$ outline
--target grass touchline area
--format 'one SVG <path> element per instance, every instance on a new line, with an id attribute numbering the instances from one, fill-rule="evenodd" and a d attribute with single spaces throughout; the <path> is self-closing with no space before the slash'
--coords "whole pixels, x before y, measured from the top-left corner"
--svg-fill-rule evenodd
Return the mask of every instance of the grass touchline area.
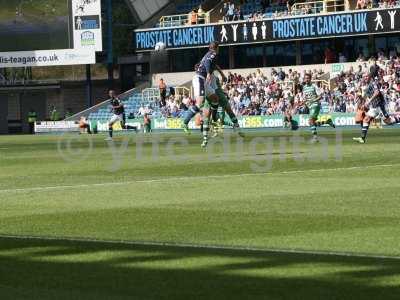
<path id="1" fill-rule="evenodd" d="M 151 246 L 181 248 L 225 250 L 233 251 L 248 252 L 271 253 L 316 255 L 337 256 L 361 258 L 386 259 L 400 260 L 400 256 L 381 255 L 364 253 L 333 251 L 326 251 L 295 249 L 266 248 L 242 246 L 228 246 L 208 244 L 177 243 L 169 242 L 145 241 L 119 240 L 106 240 L 90 238 L 66 237 L 36 236 L 14 235 L 0 234 L 0 239 L 34 240 L 43 241 L 79 242 L 91 243 L 123 245 L 144 246 Z"/>
<path id="2" fill-rule="evenodd" d="M 141 180 L 134 181 L 112 182 L 108 182 L 88 184 L 69 185 L 34 187 L 29 188 L 9 189 L 0 189 L 0 193 L 23 192 L 30 192 L 47 190 L 62 189 L 66 189 L 98 187 L 109 186 L 133 184 L 134 183 L 147 183 L 164 182 L 180 180 L 193 180 L 220 179 L 232 177 L 237 177 L 271 175 L 286 175 L 312 172 L 331 171 L 361 170 L 365 169 L 376 168 L 384 168 L 400 166 L 400 164 L 383 164 L 379 165 L 371 165 L 359 166 L 347 167 L 333 168 L 319 169 L 299 170 L 276 172 L 260 172 L 237 174 L 214 175 L 204 176 L 175 177 Z"/>
<path id="3" fill-rule="evenodd" d="M 89 144 L 86 135 L 72 135 L 61 137 L 67 160 L 60 153 L 60 136 L 0 136 L 0 300 L 38 299 L 43 300 L 177 299 L 284 300 L 332 300 L 337 299 L 366 300 L 373 299 L 398 300 L 400 293 L 400 180 L 400 130 L 371 130 L 366 145 L 354 144 L 352 139 L 360 130 L 343 131 L 343 139 L 338 140 L 333 130 L 319 133 L 327 143 L 323 145 L 300 144 L 297 148 L 282 147 L 281 140 L 289 141 L 293 133 L 265 131 L 248 132 L 242 141 L 244 150 L 237 147 L 239 139 L 232 136 L 225 141 L 230 150 L 228 155 L 220 142 L 208 153 L 199 147 L 200 135 L 183 136 L 176 133 L 159 136 L 115 136 L 114 147 L 104 141 L 104 135 L 93 135 Z M 178 136 L 185 137 L 185 145 L 175 144 L 173 157 L 168 153 L 168 143 Z M 273 139 L 271 149 L 256 141 L 267 141 Z M 300 139 L 308 140 L 310 133 L 300 133 Z M 136 143 L 136 138 L 142 138 L 144 143 Z M 137 157 L 138 146 L 143 152 Z M 159 148 L 152 146 L 159 140 Z"/>

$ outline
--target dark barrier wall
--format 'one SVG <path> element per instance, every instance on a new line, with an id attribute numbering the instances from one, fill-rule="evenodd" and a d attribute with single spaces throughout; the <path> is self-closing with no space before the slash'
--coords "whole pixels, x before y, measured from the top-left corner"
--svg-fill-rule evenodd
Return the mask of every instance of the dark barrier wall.
<path id="1" fill-rule="evenodd" d="M 8 110 L 8 98 L 7 94 L 0 93 L 0 134 L 4 134 L 8 133 L 8 122 L 7 118 Z"/>
<path id="2" fill-rule="evenodd" d="M 382 9 L 358 11 L 343 13 L 322 14 L 297 17 L 291 17 L 271 19 L 263 21 L 251 22 L 240 22 L 221 24 L 211 24 L 195 26 L 188 26 L 142 30 L 138 30 L 134 32 L 134 48 L 138 51 L 148 51 L 153 50 L 157 42 L 164 42 L 168 49 L 174 49 L 200 47 L 204 47 L 213 41 L 217 41 L 224 45 L 247 44 L 262 43 L 283 41 L 353 36 L 400 32 L 400 8 L 396 9 Z"/>

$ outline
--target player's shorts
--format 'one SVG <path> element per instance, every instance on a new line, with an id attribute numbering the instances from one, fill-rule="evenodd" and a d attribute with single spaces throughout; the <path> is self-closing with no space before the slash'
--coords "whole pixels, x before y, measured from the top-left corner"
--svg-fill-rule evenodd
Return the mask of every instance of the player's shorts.
<path id="1" fill-rule="evenodd" d="M 218 97 L 218 103 L 215 103 L 211 102 L 207 97 L 205 103 L 203 104 L 203 108 L 208 108 L 208 109 L 212 107 L 212 108 L 216 109 L 219 107 L 220 107 L 224 110 L 225 110 L 229 103 L 228 99 L 225 94 L 223 90 L 220 86 L 217 85 L 215 91 L 215 93 Z"/>
<path id="2" fill-rule="evenodd" d="M 362 124 L 363 121 L 366 114 L 366 113 L 364 109 L 357 109 L 355 119 L 356 124 Z"/>
<path id="3" fill-rule="evenodd" d="M 113 124 L 117 122 L 123 122 L 123 114 L 117 115 L 118 114 L 113 114 L 109 121 L 109 124 Z"/>
<path id="4" fill-rule="evenodd" d="M 219 106 L 223 108 L 223 110 L 225 110 L 229 103 L 228 99 L 224 92 L 222 88 L 218 87 L 215 92 L 219 99 Z"/>
<path id="5" fill-rule="evenodd" d="M 204 97 L 205 95 L 205 81 L 204 77 L 201 76 L 196 74 L 193 78 L 192 83 L 193 88 L 194 92 L 194 97 Z"/>
<path id="6" fill-rule="evenodd" d="M 384 104 L 383 102 L 382 104 L 377 107 L 373 107 L 369 108 L 368 113 L 367 111 L 366 115 L 372 118 L 376 118 L 380 115 L 381 111 L 385 119 L 389 118 L 390 117 L 388 113 Z"/>
<path id="7" fill-rule="evenodd" d="M 309 107 L 309 115 L 310 119 L 312 119 L 317 120 L 320 113 L 321 107 L 321 105 L 319 104 L 314 104 Z"/>
<path id="8" fill-rule="evenodd" d="M 206 81 L 205 86 L 205 91 L 206 97 L 216 94 L 216 90 L 218 89 L 217 81 L 217 77 L 213 75 L 211 75 L 211 80 L 208 84 Z"/>
<path id="9" fill-rule="evenodd" d="M 196 74 L 193 79 L 192 82 L 194 93 L 194 97 L 200 97 L 209 96 L 215 94 L 215 91 L 217 87 L 217 85 L 215 75 L 214 77 L 213 75 L 210 83 L 206 82 L 205 78 L 202 76 Z"/>
<path id="10" fill-rule="evenodd" d="M 213 109 L 217 110 L 219 105 L 217 104 L 219 103 L 215 103 L 211 102 L 207 97 L 202 106 L 203 109 Z"/>

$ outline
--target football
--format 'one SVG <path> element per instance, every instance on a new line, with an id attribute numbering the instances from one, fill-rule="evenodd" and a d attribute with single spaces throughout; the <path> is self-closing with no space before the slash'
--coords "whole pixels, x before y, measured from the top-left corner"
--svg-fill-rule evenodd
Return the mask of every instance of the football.
<path id="1" fill-rule="evenodd" d="M 166 44 L 162 42 L 157 42 L 159 43 L 156 43 L 155 47 L 155 51 L 160 52 L 160 51 L 164 51 L 166 48 Z"/>

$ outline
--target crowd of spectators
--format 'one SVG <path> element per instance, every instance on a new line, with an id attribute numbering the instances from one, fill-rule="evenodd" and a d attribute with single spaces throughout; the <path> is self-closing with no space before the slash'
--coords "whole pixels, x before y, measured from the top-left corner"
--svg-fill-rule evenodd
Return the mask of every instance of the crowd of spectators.
<path id="1" fill-rule="evenodd" d="M 399 1 L 397 0 L 380 0 L 382 1 L 376 0 L 357 0 L 356 5 L 356 9 L 362 9 L 381 8 L 392 8 L 399 5 Z"/>
<path id="2" fill-rule="evenodd" d="M 390 60 L 374 59 L 359 64 L 357 68 L 351 67 L 340 74 L 330 82 L 330 88 L 328 75 L 321 70 L 305 70 L 301 72 L 290 69 L 285 72 L 282 68 L 272 70 L 269 77 L 259 69 L 252 73 L 245 76 L 235 73 L 227 73 L 227 81 L 222 86 L 229 97 L 232 108 L 238 116 L 253 115 L 271 115 L 284 113 L 291 100 L 296 104 L 296 114 L 307 114 L 308 110 L 304 104 L 304 99 L 301 87 L 305 73 L 311 73 L 314 83 L 318 85 L 322 98 L 323 113 L 332 113 L 336 112 L 351 113 L 356 111 L 357 105 L 366 87 L 365 74 L 372 74 L 374 79 L 380 81 L 386 100 L 389 112 L 400 112 L 400 58 L 393 56 Z M 172 95 L 166 98 L 166 103 L 160 108 L 160 112 L 163 117 L 182 117 L 184 112 L 193 102 L 188 95 Z"/>
<path id="3" fill-rule="evenodd" d="M 224 22 L 237 21 L 242 20 L 255 21 L 259 21 L 268 18 L 297 15 L 302 15 L 321 12 L 323 8 L 323 6 L 317 3 L 305 3 L 301 5 L 293 6 L 296 2 L 292 0 L 279 0 L 275 1 L 265 0 L 261 0 L 259 5 L 257 9 L 251 12 L 246 11 L 247 15 L 243 11 L 243 5 L 250 2 L 254 2 L 254 0 L 240 1 L 240 4 L 236 4 L 233 0 L 223 1 L 222 9 L 221 7 L 220 11 Z"/>
<path id="4" fill-rule="evenodd" d="M 220 12 L 224 22 L 243 20 L 254 21 L 259 21 L 268 18 L 311 14 L 323 12 L 325 6 L 321 3 L 302 0 L 298 1 L 294 0 L 260 0 L 256 10 L 244 15 L 242 6 L 252 2 L 256 4 L 255 0 L 241 0 L 240 2 L 231 0 L 223 0 L 223 4 Z M 400 5 L 400 0 L 358 0 L 355 9 L 387 8 L 395 7 Z M 297 2 L 300 4 L 293 5 Z"/>
<path id="5" fill-rule="evenodd" d="M 324 5 L 320 2 L 311 2 L 303 0 L 298 1 L 294 0 L 259 0 L 257 5 L 255 0 L 243 0 L 239 1 L 229 0 L 222 0 L 222 5 L 219 12 L 224 22 L 243 21 L 259 21 L 270 18 L 312 14 L 319 13 L 324 11 Z M 388 8 L 400 6 L 400 0 L 357 0 L 355 9 Z M 206 14 L 201 5 L 189 12 L 188 16 L 187 25 L 203 24 L 207 22 Z M 254 3 L 253 7 L 257 7 L 252 11 L 244 11 L 243 7 L 249 3 Z"/>
<path id="6" fill-rule="evenodd" d="M 249 115 L 267 115 L 282 114 L 291 100 L 300 104 L 303 100 L 300 85 L 306 73 L 311 73 L 313 80 L 322 83 L 320 80 L 324 73 L 320 70 L 306 70 L 299 72 L 290 69 L 286 72 L 281 69 L 271 69 L 271 76 L 266 76 L 259 68 L 255 72 L 246 76 L 242 76 L 235 73 L 229 73 L 227 82 L 223 86 L 230 99 L 230 103 L 234 111 L 238 116 Z M 298 105 L 298 113 L 307 113 L 307 108 L 302 105 Z"/>
<path id="7" fill-rule="evenodd" d="M 277 71 L 273 70 L 270 79 L 258 71 L 244 78 L 238 75 L 230 74 L 228 82 L 225 87 L 230 97 L 231 104 L 235 112 L 239 115 L 262 115 L 283 114 L 291 99 L 295 102 L 298 114 L 308 113 L 307 108 L 303 105 L 304 101 L 301 85 L 306 71 L 300 73 L 290 70 L 286 73 L 281 70 Z M 319 86 L 322 97 L 322 105 L 326 113 L 340 112 L 347 113 L 355 112 L 360 99 L 366 88 L 367 84 L 364 79 L 367 74 L 372 73 L 374 80 L 380 81 L 387 105 L 390 112 L 400 112 L 400 58 L 394 57 L 388 61 L 374 59 L 367 63 L 360 64 L 356 70 L 352 67 L 347 71 L 342 73 L 334 79 L 331 88 L 323 81 L 319 81 L 323 73 L 317 70 L 307 71 L 312 74 L 314 82 Z"/>
<path id="8" fill-rule="evenodd" d="M 393 57 L 389 60 L 372 59 L 368 62 L 362 63 L 355 70 L 352 66 L 346 72 L 342 72 L 335 80 L 335 84 L 336 88 L 331 92 L 329 94 L 330 105 L 333 107 L 341 106 L 339 112 L 353 112 L 355 109 L 359 99 L 365 90 L 367 85 L 365 78 L 367 74 L 371 74 L 372 78 L 380 82 L 389 112 L 400 112 L 400 58 L 396 57 Z"/>

